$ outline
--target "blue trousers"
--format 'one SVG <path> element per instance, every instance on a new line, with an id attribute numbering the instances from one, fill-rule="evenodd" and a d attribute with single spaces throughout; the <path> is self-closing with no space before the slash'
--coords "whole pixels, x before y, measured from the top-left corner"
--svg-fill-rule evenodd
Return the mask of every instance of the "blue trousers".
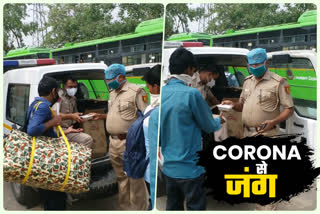
<path id="1" fill-rule="evenodd" d="M 198 177 L 190 179 L 186 179 L 174 178 L 163 175 L 166 183 L 166 191 L 167 195 L 166 210 L 184 210 L 184 200 L 186 199 L 187 210 L 206 210 L 206 194 L 204 186 L 204 174 Z"/>

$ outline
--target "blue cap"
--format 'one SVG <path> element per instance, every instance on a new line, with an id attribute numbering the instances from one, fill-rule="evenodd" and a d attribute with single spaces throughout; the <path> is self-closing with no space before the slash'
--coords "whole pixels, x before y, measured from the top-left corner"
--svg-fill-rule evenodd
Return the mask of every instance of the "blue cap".
<path id="1" fill-rule="evenodd" d="M 105 75 L 105 79 L 112 79 L 120 74 L 124 75 L 124 76 L 126 75 L 125 66 L 121 64 L 113 64 L 111 65 L 104 71 Z"/>
<path id="2" fill-rule="evenodd" d="M 257 48 L 252 50 L 248 53 L 248 63 L 249 65 L 254 64 L 259 64 L 265 62 L 267 59 L 267 54 L 265 49 L 261 48 Z"/>

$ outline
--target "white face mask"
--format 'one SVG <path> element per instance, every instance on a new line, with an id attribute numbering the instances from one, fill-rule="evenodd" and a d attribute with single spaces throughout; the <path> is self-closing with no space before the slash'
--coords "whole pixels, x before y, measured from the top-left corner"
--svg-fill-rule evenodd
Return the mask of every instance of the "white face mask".
<path id="1" fill-rule="evenodd" d="M 153 108 L 159 105 L 159 102 L 160 94 L 151 94 L 150 92 L 150 104 L 152 108 L 153 106 Z"/>
<path id="2" fill-rule="evenodd" d="M 185 85 L 190 86 L 192 81 L 192 76 L 186 74 L 182 74 L 176 75 L 178 74 L 172 74 L 174 75 L 170 75 L 170 78 L 174 77 L 175 78 L 180 80 L 184 82 Z"/>
<path id="3" fill-rule="evenodd" d="M 76 92 L 77 92 L 77 88 L 70 88 L 66 89 L 68 95 L 71 96 L 75 96 Z"/>
<path id="4" fill-rule="evenodd" d="M 208 85 L 211 89 L 215 84 L 215 80 L 213 78 L 211 81 L 207 83 L 207 87 Z"/>

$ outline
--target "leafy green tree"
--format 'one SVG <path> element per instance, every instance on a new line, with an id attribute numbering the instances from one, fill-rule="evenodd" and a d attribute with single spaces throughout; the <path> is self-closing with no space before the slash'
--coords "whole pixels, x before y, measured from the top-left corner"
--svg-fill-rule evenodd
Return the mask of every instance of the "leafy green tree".
<path id="1" fill-rule="evenodd" d="M 5 4 L 4 6 L 3 17 L 3 34 L 4 38 L 3 42 L 4 46 L 4 50 L 6 53 L 10 50 L 12 49 L 24 47 L 24 42 L 23 40 L 25 36 L 30 35 L 36 30 L 37 26 L 37 24 L 32 22 L 30 23 L 24 23 L 23 21 L 27 16 L 27 4 Z"/>
<path id="2" fill-rule="evenodd" d="M 311 10 L 317 7 L 313 4 L 258 4 L 214 4 L 214 6 L 211 10 L 210 13 L 215 15 L 211 22 L 209 23 L 206 31 L 215 34 L 220 34 L 224 33 L 228 29 L 236 30 L 273 25 L 292 22 L 296 22 L 298 18 L 301 14 L 307 10 Z"/>
<path id="3" fill-rule="evenodd" d="M 119 9 L 119 13 L 118 14 L 119 18 L 124 25 L 128 25 L 129 27 L 133 27 L 133 29 L 141 22 L 145 20 L 148 20 L 156 18 L 163 17 L 164 12 L 164 8 L 162 4 L 120 4 L 118 5 Z"/>
<path id="4" fill-rule="evenodd" d="M 47 28 L 51 29 L 46 36 L 44 42 L 45 46 L 54 48 L 63 46 L 65 43 L 74 42 L 80 42 L 128 33 L 133 32 L 135 28 L 141 21 L 157 18 L 163 16 L 163 6 L 160 4 L 47 4 L 50 10 L 48 19 Z M 114 18 L 115 14 L 117 18 Z"/>
<path id="5" fill-rule="evenodd" d="M 203 14 L 203 10 L 200 8 L 196 8 L 194 9 L 189 7 L 188 4 L 168 4 L 166 7 L 166 11 L 165 32 L 165 37 L 167 38 L 173 34 L 178 33 L 180 28 L 181 30 L 182 28 L 182 32 L 190 32 L 189 26 L 189 22 L 196 20 L 200 20 L 199 19 Z"/>
<path id="6" fill-rule="evenodd" d="M 45 26 L 50 29 L 50 30 L 45 37 L 44 42 L 44 46 L 53 48 L 62 46 L 66 43 L 71 42 L 79 42 L 103 37 L 112 35 L 109 24 L 112 19 L 112 12 L 115 7 L 115 4 L 48 4 L 49 12 L 48 21 Z"/>

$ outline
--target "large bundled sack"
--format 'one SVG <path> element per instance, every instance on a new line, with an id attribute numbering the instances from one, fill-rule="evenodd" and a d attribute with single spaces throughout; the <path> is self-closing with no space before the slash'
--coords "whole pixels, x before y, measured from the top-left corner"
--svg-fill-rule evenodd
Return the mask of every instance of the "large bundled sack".
<path id="1" fill-rule="evenodd" d="M 17 130 L 13 130 L 4 140 L 4 163 L 3 167 L 4 181 L 15 182 L 34 187 L 39 188 L 76 194 L 89 191 L 91 159 L 91 149 L 79 144 L 71 142 L 70 144 L 70 158 L 68 146 L 62 137 L 60 138 L 52 138 L 43 136 L 37 137 L 30 137 L 27 133 Z"/>
<path id="2" fill-rule="evenodd" d="M 83 130 L 84 128 L 84 133 L 88 134 L 93 138 L 94 142 L 93 146 L 92 147 L 92 159 L 93 159 L 106 156 L 107 152 L 107 143 L 105 127 L 104 120 L 89 120 L 82 124 Z M 85 111 L 85 114 L 89 114 L 90 112 L 103 113 L 104 113 L 103 109 L 91 109 Z"/>

